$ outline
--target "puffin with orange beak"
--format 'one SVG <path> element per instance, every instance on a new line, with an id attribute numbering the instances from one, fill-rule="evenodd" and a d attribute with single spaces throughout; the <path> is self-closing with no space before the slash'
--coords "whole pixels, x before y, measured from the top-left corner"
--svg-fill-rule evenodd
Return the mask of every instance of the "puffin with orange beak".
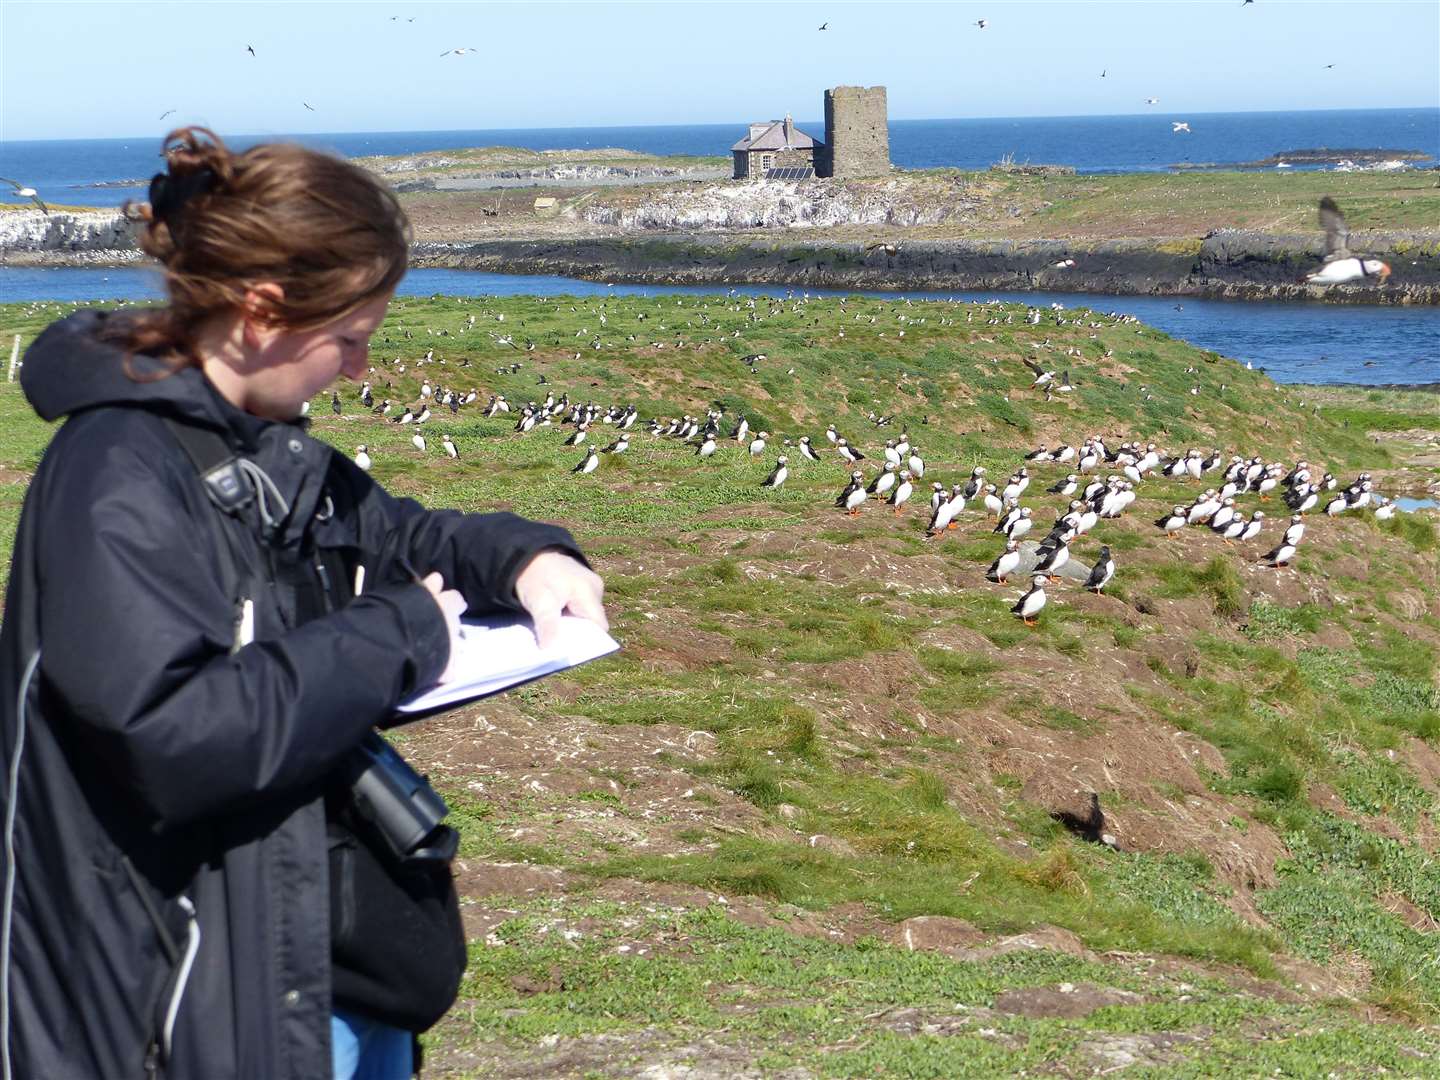
<path id="1" fill-rule="evenodd" d="M 1322 197 L 1319 206 L 1319 218 L 1326 235 L 1323 265 L 1320 269 L 1307 275 L 1304 280 L 1307 284 L 1330 285 L 1375 278 L 1382 284 L 1391 273 L 1391 267 L 1381 259 L 1351 253 L 1348 247 L 1349 230 L 1342 212 L 1331 196 Z"/>

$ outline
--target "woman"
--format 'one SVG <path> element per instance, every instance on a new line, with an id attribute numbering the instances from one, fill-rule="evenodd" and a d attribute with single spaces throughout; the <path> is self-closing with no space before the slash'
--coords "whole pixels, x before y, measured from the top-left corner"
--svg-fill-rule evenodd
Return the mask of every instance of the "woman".
<path id="1" fill-rule="evenodd" d="M 234 155 L 211 132 L 192 127 L 166 138 L 167 170 L 152 182 L 150 202 L 133 209 L 141 246 L 164 266 L 169 305 L 127 315 L 83 311 L 47 329 L 25 355 L 23 390 L 43 419 L 65 417 L 29 487 L 14 552 L 0 642 L 0 730 L 6 762 L 3 919 L 0 923 L 0 1073 L 5 1078 L 126 1076 L 284 1078 L 410 1076 L 412 1035 L 449 1006 L 463 964 L 448 866 L 409 878 L 357 821 L 350 795 L 357 749 L 403 698 L 442 675 L 462 612 L 528 611 L 543 641 L 564 609 L 605 624 L 600 584 L 566 531 L 506 514 L 461 515 L 390 497 L 347 459 L 306 433 L 301 406 L 340 375 L 353 379 L 367 371 L 367 348 L 406 265 L 409 226 L 391 193 L 357 167 L 295 146 L 267 145 Z M 196 444 L 233 457 L 219 485 L 202 480 Z M 358 857 L 362 872 L 331 882 L 337 852 Z M 415 941 L 424 966 L 396 950 Z M 439 986 L 413 984 L 440 968 Z"/>

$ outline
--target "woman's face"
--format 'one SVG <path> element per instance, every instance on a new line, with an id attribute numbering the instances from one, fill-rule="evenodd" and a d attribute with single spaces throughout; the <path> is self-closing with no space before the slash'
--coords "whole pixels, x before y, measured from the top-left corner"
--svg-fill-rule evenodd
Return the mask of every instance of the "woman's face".
<path id="1" fill-rule="evenodd" d="M 291 420 L 299 415 L 302 405 L 341 376 L 354 380 L 364 375 L 368 368 L 369 340 L 382 323 L 391 297 L 387 295 L 370 301 L 346 315 L 315 329 L 298 331 L 277 327 L 258 330 L 259 339 L 243 378 L 243 408 L 250 413 L 270 419 Z"/>

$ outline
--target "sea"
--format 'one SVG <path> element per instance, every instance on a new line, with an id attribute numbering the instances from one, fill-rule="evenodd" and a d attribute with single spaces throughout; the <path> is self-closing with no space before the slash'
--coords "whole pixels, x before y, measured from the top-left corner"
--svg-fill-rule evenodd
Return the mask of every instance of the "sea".
<path id="1" fill-rule="evenodd" d="M 727 295 L 786 297 L 859 295 L 920 301 L 1004 301 L 1041 307 L 1088 308 L 1098 312 L 1129 314 L 1176 337 L 1263 370 L 1279 383 L 1387 385 L 1440 384 L 1440 307 L 1336 305 L 1300 302 L 1254 302 L 1073 293 L 900 290 L 896 291 L 807 289 L 755 284 L 728 286 L 655 286 L 597 282 L 559 276 L 512 275 L 467 270 L 411 268 L 397 290 L 407 296 L 497 296 L 594 297 L 604 295 Z M 162 299 L 163 290 L 158 270 L 146 267 L 100 268 L 71 267 L 53 268 L 0 267 L 0 301 L 137 301 Z"/>
<path id="2" fill-rule="evenodd" d="M 1256 161 L 1281 152 L 1306 148 L 1414 150 L 1432 156 L 1422 167 L 1433 168 L 1440 157 L 1440 108 L 1177 114 L 1162 107 L 1129 116 L 910 120 L 890 121 L 891 159 L 899 167 L 983 169 L 1000 160 L 1070 165 L 1083 173 L 1126 173 Z M 866 293 L 916 298 L 1007 299 L 1046 307 L 1053 303 L 1129 313 L 1177 337 L 1267 370 L 1278 381 L 1311 383 L 1406 384 L 1440 382 L 1440 308 L 1360 306 L 1043 293 Z M 736 124 L 226 136 L 235 148 L 284 138 L 348 156 L 392 155 L 471 146 L 505 145 L 537 149 L 622 147 L 662 155 L 723 155 L 747 126 Z M 104 207 L 142 196 L 145 179 L 159 167 L 160 129 L 149 135 L 118 139 L 0 141 L 0 175 L 24 180 L 53 202 Z M 142 268 L 0 268 L 0 301 L 150 299 L 161 296 L 154 272 Z M 501 275 L 458 270 L 412 269 L 399 290 L 410 295 L 595 295 L 601 293 L 724 293 L 725 287 L 670 288 L 602 284 L 570 278 Z M 774 286 L 738 286 L 741 294 L 785 295 L 789 290 Z M 823 123 L 799 121 L 797 127 L 823 137 Z M 1171 121 L 1187 121 L 1190 134 L 1173 134 Z"/>
<path id="3" fill-rule="evenodd" d="M 1178 166 L 1227 165 L 1260 160 L 1280 152 L 1309 148 L 1413 150 L 1430 155 L 1429 167 L 1440 158 L 1440 108 L 1214 113 L 1177 113 L 1161 106 L 1137 115 L 1024 118 L 890 120 L 890 160 L 899 167 L 984 169 L 1006 158 L 1018 163 L 1070 165 L 1082 173 L 1164 172 Z M 748 121 L 731 124 L 306 134 L 222 135 L 238 150 L 262 141 L 289 140 L 348 156 L 397 155 L 456 148 L 501 145 L 539 150 L 618 147 L 662 155 L 727 156 L 731 145 L 745 133 Z M 20 179 L 51 201 L 70 205 L 113 206 L 141 195 L 140 188 L 160 166 L 159 147 L 166 125 L 157 124 L 153 133 L 113 139 L 0 141 L 0 175 Z M 796 121 L 801 129 L 823 140 L 823 121 Z M 1190 133 L 1173 133 L 1174 121 L 1186 121 Z M 18 201 L 6 191 L 0 201 Z"/>

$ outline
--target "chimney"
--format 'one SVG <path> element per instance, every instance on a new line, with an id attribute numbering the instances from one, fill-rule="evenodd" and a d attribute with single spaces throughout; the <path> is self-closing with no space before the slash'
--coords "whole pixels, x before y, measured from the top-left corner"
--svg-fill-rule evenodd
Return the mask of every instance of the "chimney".
<path id="1" fill-rule="evenodd" d="M 791 115 L 787 113 L 784 119 L 784 125 L 783 132 L 785 149 L 792 149 L 793 123 Z"/>

